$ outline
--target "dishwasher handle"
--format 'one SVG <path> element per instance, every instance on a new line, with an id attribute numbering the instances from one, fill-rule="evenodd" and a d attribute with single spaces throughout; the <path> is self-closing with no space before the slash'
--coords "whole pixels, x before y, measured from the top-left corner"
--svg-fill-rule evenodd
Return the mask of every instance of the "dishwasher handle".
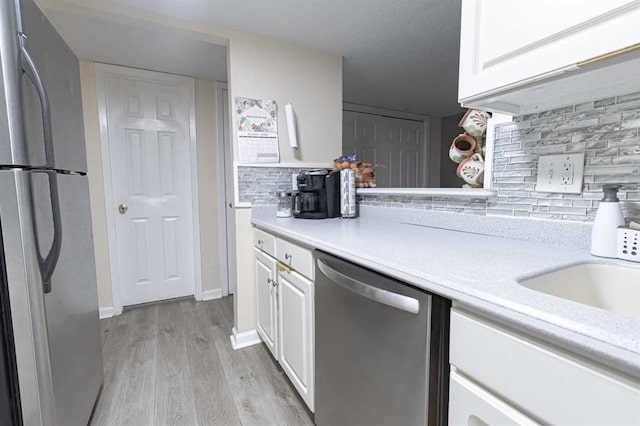
<path id="1" fill-rule="evenodd" d="M 317 259 L 317 265 L 321 272 L 333 282 L 352 292 L 372 300 L 403 311 L 414 314 L 418 314 L 420 310 L 420 303 L 417 299 L 407 296 L 402 295 L 366 284 L 337 271 L 331 267 L 323 259 Z"/>

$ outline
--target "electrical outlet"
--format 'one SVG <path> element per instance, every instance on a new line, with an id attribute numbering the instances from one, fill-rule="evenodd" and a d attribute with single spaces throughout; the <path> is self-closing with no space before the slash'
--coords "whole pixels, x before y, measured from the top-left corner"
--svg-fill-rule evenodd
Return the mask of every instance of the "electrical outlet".
<path id="1" fill-rule="evenodd" d="M 573 183 L 574 165 L 570 162 L 565 161 L 562 165 L 561 174 L 561 181 L 563 185 L 570 185 Z"/>
<path id="2" fill-rule="evenodd" d="M 538 192 L 571 193 L 581 193 L 583 180 L 585 154 L 581 153 L 573 154 L 544 155 L 539 157 L 538 162 L 538 172 L 536 190 Z"/>

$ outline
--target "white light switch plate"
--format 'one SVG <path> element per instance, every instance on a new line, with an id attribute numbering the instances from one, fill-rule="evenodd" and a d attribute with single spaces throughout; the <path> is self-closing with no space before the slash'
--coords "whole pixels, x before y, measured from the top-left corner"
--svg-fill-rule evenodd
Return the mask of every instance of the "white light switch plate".
<path id="1" fill-rule="evenodd" d="M 571 193 L 581 193 L 582 189 L 584 169 L 585 153 L 573 153 L 571 154 L 543 155 L 538 158 L 538 170 L 536 190 L 538 192 Z"/>

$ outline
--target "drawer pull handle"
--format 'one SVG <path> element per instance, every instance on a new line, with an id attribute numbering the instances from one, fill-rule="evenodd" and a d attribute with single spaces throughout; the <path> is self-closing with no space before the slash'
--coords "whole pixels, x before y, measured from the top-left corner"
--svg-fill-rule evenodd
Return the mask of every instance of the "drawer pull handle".
<path id="1" fill-rule="evenodd" d="M 278 273 L 283 272 L 289 273 L 289 275 L 292 271 L 292 269 L 284 264 L 280 262 L 277 262 L 276 267 Z"/>
<path id="2" fill-rule="evenodd" d="M 257 242 L 260 247 L 263 243 L 263 240 L 260 240 L 260 238 Z"/>

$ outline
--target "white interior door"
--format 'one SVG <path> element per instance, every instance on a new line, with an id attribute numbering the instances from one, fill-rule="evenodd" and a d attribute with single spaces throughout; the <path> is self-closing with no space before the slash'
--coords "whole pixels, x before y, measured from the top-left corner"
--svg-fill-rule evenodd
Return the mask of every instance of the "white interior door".
<path id="1" fill-rule="evenodd" d="M 111 182 L 112 202 L 106 209 L 113 209 L 115 228 L 115 241 L 109 241 L 117 248 L 117 272 L 122 306 L 131 305 L 195 294 L 195 255 L 191 177 L 193 168 L 191 161 L 191 125 L 193 106 L 193 80 L 189 78 L 110 66 L 103 75 L 104 96 L 98 101 L 103 103 L 99 108 L 105 112 L 109 152 Z"/>
<path id="2" fill-rule="evenodd" d="M 385 166 L 376 170 L 376 180 L 377 186 L 382 188 L 405 187 L 425 187 L 426 165 L 426 151 L 424 135 L 424 123 L 420 121 L 388 117 L 374 114 L 349 111 L 343 111 L 343 149 L 345 153 L 357 152 L 359 161 L 379 163 Z"/>

